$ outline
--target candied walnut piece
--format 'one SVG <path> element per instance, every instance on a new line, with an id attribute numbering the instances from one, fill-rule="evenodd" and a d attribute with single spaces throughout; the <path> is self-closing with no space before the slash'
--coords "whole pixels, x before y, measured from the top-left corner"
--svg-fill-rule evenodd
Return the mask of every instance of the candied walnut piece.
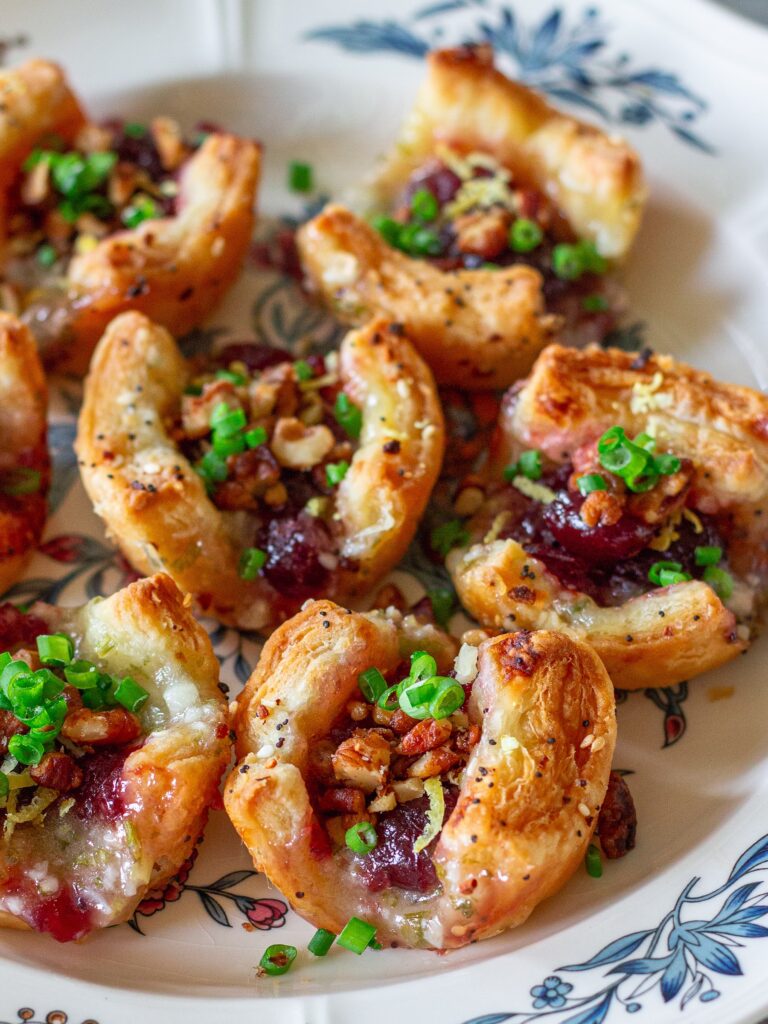
<path id="1" fill-rule="evenodd" d="M 498 207 L 488 210 L 480 210 L 468 213 L 458 217 L 455 222 L 458 248 L 464 253 L 476 255 L 486 260 L 492 260 L 507 247 L 508 233 L 511 221 L 511 214 L 505 209 Z"/>
<path id="2" fill-rule="evenodd" d="M 301 420 L 291 417 L 285 417 L 278 421 L 271 440 L 271 448 L 280 465 L 293 469 L 310 469 L 322 461 L 333 450 L 335 439 L 332 432 L 326 425 L 306 426 Z"/>
<path id="3" fill-rule="evenodd" d="M 65 753 L 57 752 L 49 752 L 44 755 L 39 764 L 32 766 L 29 771 L 32 778 L 41 786 L 63 793 L 76 789 L 83 783 L 83 772 L 72 757 Z"/>
<path id="4" fill-rule="evenodd" d="M 8 751 L 8 742 L 12 736 L 24 734 L 28 733 L 28 727 L 16 718 L 10 711 L 0 710 L 0 756 L 4 756 Z"/>
<path id="5" fill-rule="evenodd" d="M 600 490 L 589 493 L 581 506 L 580 513 L 581 518 L 588 527 L 593 528 L 599 526 L 610 526 L 616 524 L 622 516 L 624 503 L 620 496 Z"/>
<path id="6" fill-rule="evenodd" d="M 384 737 L 374 730 L 357 730 L 352 736 L 340 744 L 333 756 L 333 767 L 336 778 L 349 783 L 369 794 L 381 785 L 389 767 L 391 755 L 390 744 Z"/>
<path id="7" fill-rule="evenodd" d="M 598 818 L 597 831 L 603 851 L 608 859 L 617 859 L 622 857 L 635 847 L 637 820 L 635 806 L 628 786 L 624 778 L 613 770 L 610 774 L 608 787 Z"/>
<path id="8" fill-rule="evenodd" d="M 225 403 L 230 409 L 240 409 L 242 405 L 231 382 L 224 380 L 218 380 L 205 384 L 200 395 L 182 395 L 181 420 L 182 427 L 186 436 L 191 439 L 200 438 L 208 434 L 211 428 L 211 418 L 215 408 L 221 403 Z"/>
<path id="9" fill-rule="evenodd" d="M 424 754 L 407 769 L 407 776 L 424 779 L 442 774 L 463 760 L 462 755 L 452 750 L 447 746 L 441 746 Z"/>
<path id="10" fill-rule="evenodd" d="M 63 724 L 61 732 L 62 736 L 79 745 L 94 746 L 119 746 L 137 739 L 142 733 L 141 723 L 135 715 L 125 709 L 117 708 L 105 711 L 93 711 L 82 707 L 68 714 Z"/>
<path id="11" fill-rule="evenodd" d="M 419 755 L 443 745 L 451 735 L 452 729 L 451 722 L 447 719 L 436 720 L 432 719 L 424 719 L 416 724 L 402 739 L 397 749 L 397 753 L 408 756 Z"/>

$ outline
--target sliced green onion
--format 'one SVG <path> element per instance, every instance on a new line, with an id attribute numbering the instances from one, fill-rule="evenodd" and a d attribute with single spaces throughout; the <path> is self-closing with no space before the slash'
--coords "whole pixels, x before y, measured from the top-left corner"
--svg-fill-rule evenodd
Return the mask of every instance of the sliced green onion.
<path id="1" fill-rule="evenodd" d="M 334 416 L 337 421 L 347 433 L 351 437 L 355 439 L 359 438 L 362 427 L 362 412 L 357 406 L 353 404 L 346 393 L 342 391 L 336 397 L 334 408 Z"/>
<path id="2" fill-rule="evenodd" d="M 212 445 L 214 453 L 224 459 L 231 455 L 238 454 L 244 451 L 246 447 L 246 438 L 241 434 L 236 434 L 230 437 L 222 436 L 218 431 L 214 431 L 212 438 Z"/>
<path id="3" fill-rule="evenodd" d="M 670 561 L 658 561 L 653 564 L 648 573 L 648 577 L 651 582 L 660 586 L 668 586 L 687 581 L 691 579 L 690 575 L 682 571 L 682 567 L 681 563 Z"/>
<path id="4" fill-rule="evenodd" d="M 11 681 L 17 676 L 22 674 L 27 675 L 31 672 L 28 664 L 21 660 L 7 662 L 0 673 L 0 691 L 7 693 Z"/>
<path id="5" fill-rule="evenodd" d="M 0 673 L 8 665 L 13 661 L 13 657 L 11 653 L 7 651 L 0 653 Z"/>
<path id="6" fill-rule="evenodd" d="M 366 701 L 370 703 L 375 703 L 387 688 L 386 680 L 380 671 L 375 666 L 358 675 L 358 685 L 360 690 Z"/>
<path id="7" fill-rule="evenodd" d="M 36 735 L 45 742 L 54 740 L 60 731 L 68 710 L 66 699 L 61 698 L 49 702 L 46 706 L 36 710 L 36 713 L 22 719 L 29 727 L 31 735 Z"/>
<path id="8" fill-rule="evenodd" d="M 314 176 L 312 164 L 300 161 L 291 161 L 288 170 L 288 186 L 291 191 L 301 193 L 307 193 L 312 191 L 314 184 Z"/>
<path id="9" fill-rule="evenodd" d="M 589 240 L 583 240 L 578 243 L 580 251 L 582 263 L 587 272 L 600 275 L 605 273 L 608 267 L 607 261 L 599 254 L 593 241 Z"/>
<path id="10" fill-rule="evenodd" d="M 49 162 L 51 156 L 57 155 L 50 151 L 46 151 L 39 148 L 36 148 L 29 153 L 22 165 L 22 170 L 26 173 L 43 161 Z"/>
<path id="11" fill-rule="evenodd" d="M 529 479 L 534 481 L 540 479 L 542 472 L 542 456 L 540 450 L 530 450 L 522 453 L 519 458 L 518 463 L 520 474 Z"/>
<path id="12" fill-rule="evenodd" d="M 207 482 L 216 483 L 226 480 L 228 472 L 227 468 L 226 461 L 213 451 L 208 451 L 199 461 L 196 465 L 196 470 Z"/>
<path id="13" fill-rule="evenodd" d="M 47 668 L 43 668 L 34 672 L 34 678 L 42 683 L 43 687 L 43 696 L 44 700 L 49 701 L 55 699 L 63 690 L 65 685 L 62 680 Z"/>
<path id="14" fill-rule="evenodd" d="M 247 446 L 252 449 L 264 444 L 267 440 L 267 430 L 263 427 L 256 427 L 246 432 L 244 436 Z"/>
<path id="15" fill-rule="evenodd" d="M 376 935 L 376 928 L 363 920 L 352 916 L 338 937 L 337 943 L 347 949 L 359 955 L 364 952 Z"/>
<path id="16" fill-rule="evenodd" d="M 38 707 L 44 698 L 44 680 L 36 679 L 34 675 L 19 674 L 9 682 L 7 695 L 13 706 L 24 709 Z"/>
<path id="17" fill-rule="evenodd" d="M 347 830 L 345 834 L 345 840 L 346 846 L 354 852 L 360 854 L 365 854 L 369 853 L 376 847 L 378 840 L 376 830 L 370 822 L 366 821 L 359 821 Z"/>
<path id="18" fill-rule="evenodd" d="M 371 223 L 374 228 L 390 246 L 399 248 L 401 230 L 402 226 L 399 222 L 388 216 L 381 215 L 373 218 Z"/>
<path id="19" fill-rule="evenodd" d="M 390 711 L 395 711 L 399 707 L 398 690 L 398 685 L 394 685 L 387 688 L 379 697 L 376 702 L 378 707 Z"/>
<path id="20" fill-rule="evenodd" d="M 590 843 L 585 858 L 585 864 L 586 870 L 589 876 L 594 878 L 598 878 L 602 877 L 603 871 L 601 855 L 597 846 Z"/>
<path id="21" fill-rule="evenodd" d="M 230 408 L 226 402 L 221 402 L 214 409 L 210 421 L 210 425 L 221 437 L 230 437 L 246 427 L 247 419 L 245 413 L 241 408 Z"/>
<path id="22" fill-rule="evenodd" d="M 39 656 L 42 663 L 59 667 L 63 667 L 71 663 L 74 652 L 74 646 L 70 637 L 64 634 L 39 635 L 36 642 Z"/>
<path id="23" fill-rule="evenodd" d="M 274 976 L 283 975 L 289 970 L 297 955 L 297 950 L 294 946 L 282 944 L 273 944 L 266 949 L 260 961 L 260 966 L 267 975 Z"/>
<path id="24" fill-rule="evenodd" d="M 597 294 L 584 296 L 581 303 L 582 309 L 587 312 L 601 312 L 605 311 L 609 308 L 609 304 L 607 300 L 604 296 Z"/>
<path id="25" fill-rule="evenodd" d="M 437 664 L 435 658 L 426 652 L 422 651 L 417 651 L 412 653 L 410 660 L 410 669 L 408 679 L 412 680 L 425 679 L 435 676 L 437 672 Z"/>
<path id="26" fill-rule="evenodd" d="M 470 541 L 470 535 L 461 522 L 457 518 L 432 529 L 430 536 L 430 542 L 433 549 L 445 557 L 451 549 L 457 546 L 464 546 Z"/>
<path id="27" fill-rule="evenodd" d="M 463 706 L 466 697 L 463 687 L 454 679 L 447 677 L 437 677 L 435 681 L 437 685 L 433 696 L 430 702 L 429 709 L 431 717 L 437 720 L 446 718 Z"/>
<path id="28" fill-rule="evenodd" d="M 49 159 L 53 184 L 60 193 L 69 198 L 81 197 L 97 188 L 105 182 L 117 162 L 117 153 L 110 151 L 99 151 L 84 155 L 74 152 L 59 154 L 52 154 Z"/>
<path id="29" fill-rule="evenodd" d="M 447 627 L 455 606 L 455 594 L 451 589 L 445 588 L 437 588 L 426 591 L 431 604 L 434 617 L 437 624 L 442 627 Z"/>
<path id="30" fill-rule="evenodd" d="M 0 491 L 11 496 L 21 496 L 36 493 L 40 490 L 42 480 L 41 473 L 37 470 L 26 467 L 16 467 L 0 475 Z"/>
<path id="31" fill-rule="evenodd" d="M 519 468 L 517 463 L 513 463 L 505 468 L 503 471 L 503 477 L 505 481 L 512 482 L 516 476 L 520 476 Z"/>
<path id="32" fill-rule="evenodd" d="M 44 743 L 38 736 L 32 734 L 14 735 L 8 740 L 8 753 L 22 764 L 29 765 L 39 764 L 44 754 Z"/>
<path id="33" fill-rule="evenodd" d="M 99 676 L 99 672 L 96 666 L 92 663 L 86 660 L 79 660 L 72 663 L 64 669 L 64 674 L 67 682 L 81 690 L 88 690 L 97 686 Z"/>
<path id="34" fill-rule="evenodd" d="M 697 546 L 694 552 L 696 565 L 701 566 L 705 566 L 716 565 L 722 559 L 723 553 L 723 549 L 718 546 Z"/>
<path id="35" fill-rule="evenodd" d="M 607 490 L 607 484 L 602 475 L 594 473 L 585 475 L 577 479 L 577 485 L 580 493 L 584 496 L 596 491 L 603 491 Z"/>
<path id="36" fill-rule="evenodd" d="M 314 372 L 310 364 L 305 360 L 297 360 L 293 365 L 296 376 L 298 380 L 303 382 L 312 379 L 314 375 Z"/>
<path id="37" fill-rule="evenodd" d="M 0 771 L 0 801 L 4 800 L 7 796 L 9 792 L 10 787 L 9 786 L 8 776 L 4 772 Z"/>
<path id="38" fill-rule="evenodd" d="M 148 195 L 140 194 L 133 197 L 129 205 L 124 208 L 121 213 L 121 220 L 125 227 L 132 229 L 137 227 L 146 220 L 157 218 L 160 214 L 160 210 L 156 202 Z"/>
<path id="39" fill-rule="evenodd" d="M 424 830 L 414 843 L 413 850 L 417 854 L 426 848 L 441 831 L 445 812 L 445 800 L 443 787 L 439 777 L 432 777 L 425 780 L 424 786 L 429 802 L 427 813 L 427 819 Z"/>
<path id="40" fill-rule="evenodd" d="M 233 386 L 244 386 L 247 382 L 246 377 L 241 373 L 225 369 L 219 369 L 216 373 L 216 378 L 233 384 Z"/>
<path id="41" fill-rule="evenodd" d="M 442 250 L 442 243 L 438 234 L 433 230 L 416 223 L 403 225 L 399 232 L 398 246 L 407 253 L 413 255 L 439 255 Z"/>
<path id="42" fill-rule="evenodd" d="M 83 691 L 82 698 L 84 706 L 91 710 L 100 710 L 107 706 L 108 703 L 103 692 L 97 686 Z"/>
<path id="43" fill-rule="evenodd" d="M 125 677 L 119 683 L 114 691 L 114 697 L 117 703 L 121 705 L 128 710 L 134 713 L 138 712 L 148 699 L 149 695 L 148 691 L 138 684 L 130 677 Z"/>
<path id="44" fill-rule="evenodd" d="M 514 252 L 527 253 L 538 247 L 543 239 L 543 232 L 540 226 L 535 221 L 525 218 L 519 218 L 512 223 L 509 232 L 509 245 Z"/>
<path id="45" fill-rule="evenodd" d="M 308 949 L 314 956 L 323 957 L 328 953 L 336 938 L 335 934 L 325 929 L 320 928 L 315 933 L 308 945 Z"/>
<path id="46" fill-rule="evenodd" d="M 709 584 L 721 600 L 727 600 L 732 596 L 734 587 L 734 580 L 730 573 L 714 565 L 708 565 L 705 569 L 702 577 L 705 582 Z"/>
<path id="47" fill-rule="evenodd" d="M 677 457 L 670 454 L 661 454 L 654 457 L 656 471 L 661 475 L 671 475 L 679 471 L 681 464 L 681 460 Z"/>
<path id="48" fill-rule="evenodd" d="M 245 549 L 242 553 L 239 562 L 239 574 L 241 578 L 247 581 L 254 580 L 267 561 L 267 554 L 262 549 L 255 547 L 251 547 Z"/>
<path id="49" fill-rule="evenodd" d="M 345 477 L 351 465 L 345 460 L 340 460 L 339 462 L 326 464 L 326 479 L 328 486 L 332 487 L 338 485 Z"/>
<path id="50" fill-rule="evenodd" d="M 35 257 L 37 261 L 43 268 L 48 269 L 52 267 L 56 262 L 58 258 L 57 250 L 51 244 L 45 243 L 36 249 Z"/>
<path id="51" fill-rule="evenodd" d="M 423 679 L 417 678 L 413 679 L 407 678 L 399 687 L 399 700 L 401 708 L 409 714 L 417 710 L 424 710 L 428 713 L 428 705 L 435 693 L 437 684 L 437 677 Z"/>
<path id="52" fill-rule="evenodd" d="M 411 215 L 417 220 L 423 223 L 427 223 L 433 221 L 437 218 L 439 211 L 439 204 L 437 199 L 432 192 L 426 189 L 419 189 L 412 195 L 410 206 Z"/>
<path id="53" fill-rule="evenodd" d="M 124 125 L 123 130 L 124 134 L 132 138 L 138 139 L 146 136 L 148 130 L 145 125 L 137 122 L 129 122 Z"/>
<path id="54" fill-rule="evenodd" d="M 556 276 L 564 280 L 576 280 L 584 273 L 585 269 L 582 253 L 578 244 L 564 243 L 559 243 L 552 249 L 551 266 Z"/>

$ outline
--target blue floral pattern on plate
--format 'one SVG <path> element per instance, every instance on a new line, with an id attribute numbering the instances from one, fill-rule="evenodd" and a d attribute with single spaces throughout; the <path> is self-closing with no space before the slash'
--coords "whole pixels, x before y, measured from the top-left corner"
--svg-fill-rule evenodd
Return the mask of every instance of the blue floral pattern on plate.
<path id="1" fill-rule="evenodd" d="M 515 76 L 556 100 L 587 109 L 609 123 L 639 126 L 662 124 L 681 141 L 711 155 L 715 148 L 692 128 L 707 108 L 707 102 L 685 85 L 678 74 L 663 68 L 636 64 L 628 53 L 609 49 L 612 27 L 596 7 L 586 7 L 578 18 L 569 17 L 560 7 L 554 7 L 538 20 L 527 20 L 522 3 L 515 7 L 481 0 L 449 0 L 418 9 L 405 21 L 362 19 L 344 24 L 321 26 L 307 33 L 307 39 L 331 43 L 353 53 L 386 52 L 420 60 L 433 47 L 488 42 L 502 58 L 510 62 Z"/>

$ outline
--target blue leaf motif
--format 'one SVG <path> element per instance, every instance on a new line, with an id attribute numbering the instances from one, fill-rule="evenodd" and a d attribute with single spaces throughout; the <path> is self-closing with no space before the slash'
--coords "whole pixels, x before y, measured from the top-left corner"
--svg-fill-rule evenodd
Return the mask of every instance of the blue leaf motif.
<path id="1" fill-rule="evenodd" d="M 444 0 L 444 2 L 432 4 L 417 11 L 413 16 L 413 21 L 428 19 L 443 14 L 450 13 L 454 11 L 465 9 L 469 4 L 468 0 Z"/>
<path id="2" fill-rule="evenodd" d="M 235 887 L 258 873 L 253 870 L 246 869 L 231 872 L 223 876 L 210 884 L 207 888 L 218 890 L 226 890 Z"/>
<path id="3" fill-rule="evenodd" d="M 701 102 L 686 89 L 679 80 L 678 75 L 653 69 L 645 71 L 624 77 L 623 81 L 628 84 L 638 84 L 645 85 L 657 91 L 686 98 L 696 102 Z"/>
<path id="4" fill-rule="evenodd" d="M 514 1014 L 501 1013 L 499 1014 L 491 1014 L 473 1018 L 465 1022 L 465 1024 L 502 1024 L 510 1019 Z"/>
<path id="5" fill-rule="evenodd" d="M 612 988 L 599 1003 L 573 1016 L 564 1019 L 562 1024 L 602 1024 L 606 1017 L 612 1003 L 613 991 Z"/>
<path id="6" fill-rule="evenodd" d="M 211 918 L 218 924 L 225 927 L 232 927 L 224 908 L 212 897 L 204 892 L 197 892 L 206 911 Z"/>
<path id="7" fill-rule="evenodd" d="M 726 883 L 726 887 L 762 865 L 768 863 L 768 835 L 765 835 L 746 850 L 739 858 L 733 868 Z"/>
<path id="8" fill-rule="evenodd" d="M 674 124 L 670 126 L 672 131 L 681 139 L 692 145 L 708 155 L 712 155 L 716 153 L 715 148 L 705 142 L 699 137 L 689 130 Z"/>
<path id="9" fill-rule="evenodd" d="M 391 20 L 378 22 L 361 20 L 349 26 L 331 26 L 314 30 L 304 35 L 307 40 L 321 40 L 334 42 L 347 51 L 359 53 L 365 53 L 377 51 L 389 51 L 422 58 L 429 51 L 429 44 L 402 26 Z"/>
<path id="10" fill-rule="evenodd" d="M 680 946 L 669 963 L 661 979 L 661 993 L 664 1001 L 668 1002 L 677 995 L 684 983 L 688 973 L 683 947 Z"/>
<path id="11" fill-rule="evenodd" d="M 660 958 L 642 958 L 624 962 L 611 969 L 608 973 L 613 974 L 646 975 L 653 974 L 666 969 L 676 954 L 669 954 L 668 956 Z"/>
<path id="12" fill-rule="evenodd" d="M 727 946 L 708 935 L 702 934 L 699 947 L 694 951 L 694 956 L 698 962 L 718 973 L 733 976 L 743 974 L 738 960 Z"/>
<path id="13" fill-rule="evenodd" d="M 235 661 L 234 668 L 235 673 L 239 681 L 245 684 L 251 675 L 252 669 L 249 663 L 241 653 L 238 653 Z"/>
<path id="14" fill-rule="evenodd" d="M 566 966 L 558 969 L 570 971 L 584 971 L 615 962 L 633 953 L 647 937 L 652 934 L 652 929 L 629 934 L 608 944 L 589 960 L 579 964 Z"/>
<path id="15" fill-rule="evenodd" d="M 553 97 L 575 105 L 590 109 L 602 116 L 607 118 L 609 113 L 596 101 L 573 90 L 561 87 L 553 87 L 546 90 L 548 94 Z"/>
<path id="16" fill-rule="evenodd" d="M 562 19 L 562 11 L 556 7 L 543 21 L 534 34 L 531 49 L 531 61 L 541 60 L 556 37 L 559 31 Z"/>
<path id="17" fill-rule="evenodd" d="M 696 996 L 701 989 L 704 981 L 704 975 L 698 974 L 694 982 L 683 995 L 680 1006 L 683 1010 L 689 1002 Z"/>
<path id="18" fill-rule="evenodd" d="M 748 922 L 732 922 L 718 926 L 716 934 L 723 936 L 731 936 L 745 938 L 758 938 L 768 936 L 768 928 L 762 925 L 759 925 Z"/>
<path id="19" fill-rule="evenodd" d="M 753 882 L 739 888 L 728 897 L 720 910 L 710 923 L 712 925 L 718 924 L 730 918 L 732 913 L 742 907 L 745 902 L 760 883 L 758 882 Z"/>

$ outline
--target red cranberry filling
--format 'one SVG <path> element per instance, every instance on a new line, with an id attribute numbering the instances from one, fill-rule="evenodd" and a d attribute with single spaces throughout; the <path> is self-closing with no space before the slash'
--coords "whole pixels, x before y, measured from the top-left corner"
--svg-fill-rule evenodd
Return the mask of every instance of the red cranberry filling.
<path id="1" fill-rule="evenodd" d="M 297 516 L 272 519 L 267 528 L 263 545 L 268 557 L 263 574 L 278 591 L 293 597 L 302 597 L 320 588 L 328 578 L 329 569 L 321 563 L 321 555 L 333 555 L 335 546 L 329 530 L 320 519 L 301 512 Z"/>
<path id="2" fill-rule="evenodd" d="M 78 762 L 83 772 L 83 782 L 75 794 L 77 816 L 83 820 L 98 819 L 112 823 L 126 814 L 124 772 L 125 761 L 131 751 L 122 748 L 106 750 L 83 757 Z"/>
<path id="3" fill-rule="evenodd" d="M 83 897 L 71 886 L 61 886 L 56 893 L 42 898 L 31 878 L 25 877 L 14 883 L 9 881 L 4 887 L 7 896 L 20 898 L 23 902 L 23 919 L 36 931 L 49 934 L 59 942 L 75 941 L 83 938 L 92 930 L 93 924 L 91 908 Z"/>
<path id="4" fill-rule="evenodd" d="M 48 625 L 38 617 L 22 612 L 10 603 L 2 603 L 0 607 L 0 650 L 6 651 L 33 644 L 38 636 L 48 632 Z"/>

